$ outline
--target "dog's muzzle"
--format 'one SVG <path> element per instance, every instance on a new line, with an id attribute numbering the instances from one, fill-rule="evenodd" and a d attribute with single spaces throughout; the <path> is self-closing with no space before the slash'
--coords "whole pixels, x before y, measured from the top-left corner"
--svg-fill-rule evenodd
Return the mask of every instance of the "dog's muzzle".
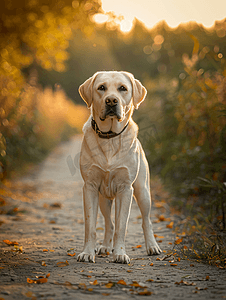
<path id="1" fill-rule="evenodd" d="M 116 116 L 119 121 L 121 118 L 121 116 L 119 112 L 119 102 L 118 98 L 113 96 L 110 96 L 105 99 L 105 110 L 103 115 L 104 116 L 99 119 L 102 121 L 104 121 L 108 116 L 111 117 Z"/>

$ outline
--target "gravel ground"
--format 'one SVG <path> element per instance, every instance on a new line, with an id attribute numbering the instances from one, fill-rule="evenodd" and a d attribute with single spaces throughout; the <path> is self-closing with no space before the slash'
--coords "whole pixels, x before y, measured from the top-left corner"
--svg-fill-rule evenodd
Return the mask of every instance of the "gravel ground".
<path id="1" fill-rule="evenodd" d="M 4 214 L 0 214 L 0 299 L 100 299 L 100 297 L 108 299 L 136 299 L 144 297 L 155 299 L 222 299 L 226 298 L 225 270 L 193 261 L 180 259 L 174 254 L 173 247 L 176 236 L 172 229 L 166 226 L 174 220 L 175 216 L 167 216 L 167 204 L 160 200 L 165 197 L 164 193 L 158 185 L 152 182 L 152 194 L 153 198 L 152 213 L 152 219 L 156 238 L 164 252 L 159 256 L 147 256 L 145 248 L 139 208 L 133 201 L 126 240 L 127 253 L 131 259 L 130 265 L 112 263 L 112 256 L 97 256 L 95 264 L 91 263 L 77 262 L 77 255 L 82 251 L 84 235 L 84 229 L 82 195 L 83 182 L 78 167 L 78 160 L 82 137 L 78 136 L 59 146 L 50 155 L 33 173 L 12 183 L 8 182 L 2 194 L 2 199 L 6 201 L 3 207 Z M 104 220 L 99 211 L 97 227 L 97 245 L 101 243 L 104 233 Z M 7 245 L 4 240 L 18 243 L 18 245 Z M 164 218 L 158 217 L 164 214 Z"/>

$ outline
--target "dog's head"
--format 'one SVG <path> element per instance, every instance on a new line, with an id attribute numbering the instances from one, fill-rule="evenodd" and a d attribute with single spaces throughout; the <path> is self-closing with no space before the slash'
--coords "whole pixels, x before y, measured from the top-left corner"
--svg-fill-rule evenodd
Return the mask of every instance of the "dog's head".
<path id="1" fill-rule="evenodd" d="M 85 81 L 79 88 L 79 92 L 82 98 L 87 104 L 88 107 L 92 107 L 95 116 L 98 116 L 101 121 L 105 121 L 108 118 L 116 118 L 120 122 L 124 120 L 127 114 L 132 112 L 134 108 L 138 109 L 139 105 L 145 98 L 147 92 L 144 86 L 137 80 L 134 77 L 131 73 L 125 72 L 119 72 L 114 71 L 110 72 L 99 72 L 95 73 L 92 77 Z"/>

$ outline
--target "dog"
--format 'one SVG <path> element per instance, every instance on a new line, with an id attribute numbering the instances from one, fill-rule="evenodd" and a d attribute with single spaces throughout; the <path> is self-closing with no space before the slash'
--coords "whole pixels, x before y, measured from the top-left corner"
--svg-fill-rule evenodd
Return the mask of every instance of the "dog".
<path id="1" fill-rule="evenodd" d="M 98 254 L 113 254 L 113 258 L 114 262 L 129 264 L 130 259 L 125 250 L 125 237 L 131 206 L 133 195 L 135 198 L 141 211 L 142 219 L 142 226 L 144 234 L 147 255 L 158 254 L 162 252 L 154 237 L 152 226 L 150 219 L 151 201 L 149 177 L 149 169 L 145 154 L 137 137 L 138 131 L 138 127 L 132 119 L 133 109 L 137 109 L 146 96 L 147 92 L 145 88 L 131 73 L 114 71 L 96 72 L 92 77 L 85 81 L 79 88 L 80 95 L 87 105 L 91 110 L 91 114 L 88 120 L 83 127 L 84 136 L 81 149 L 80 162 L 80 170 L 84 181 L 83 194 L 85 226 L 85 233 L 84 248 L 77 258 L 78 261 L 84 261 L 95 262 L 96 242 L 96 225 L 97 219 L 98 203 L 105 220 L 105 236 L 102 244 L 97 250 Z M 111 219 L 111 209 L 113 200 L 115 200 L 115 225 Z"/>

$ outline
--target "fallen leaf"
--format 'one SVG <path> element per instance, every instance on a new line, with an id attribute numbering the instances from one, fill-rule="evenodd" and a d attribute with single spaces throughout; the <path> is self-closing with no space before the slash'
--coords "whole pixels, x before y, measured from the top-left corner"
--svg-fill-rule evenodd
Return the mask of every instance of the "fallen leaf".
<path id="1" fill-rule="evenodd" d="M 90 284 L 94 285 L 98 285 L 99 284 L 97 280 L 92 281 L 94 282 L 90 282 Z"/>
<path id="2" fill-rule="evenodd" d="M 141 245 L 137 245 L 136 248 L 141 248 L 143 246 Z"/>
<path id="3" fill-rule="evenodd" d="M 165 221 L 165 219 L 164 215 L 161 215 L 158 217 L 159 221 Z"/>
<path id="4" fill-rule="evenodd" d="M 115 284 L 112 282 L 107 282 L 109 283 L 105 284 L 105 287 L 108 288 L 113 288 L 111 287 Z"/>
<path id="5" fill-rule="evenodd" d="M 35 281 L 37 282 L 34 283 L 40 284 L 48 282 L 48 279 L 46 278 L 41 278 Z"/>
<path id="6" fill-rule="evenodd" d="M 174 243 L 177 244 L 179 244 L 184 240 L 179 238 L 177 239 L 176 239 Z"/>
<path id="7" fill-rule="evenodd" d="M 3 242 L 10 246 L 19 245 L 18 242 L 6 240 L 3 240 Z"/>
<path id="8" fill-rule="evenodd" d="M 181 284 L 189 286 L 193 286 L 197 284 L 193 282 L 189 282 L 191 283 L 181 280 L 180 282 L 175 282 L 175 284 L 180 285 Z"/>
<path id="9" fill-rule="evenodd" d="M 46 276 L 47 279 L 50 275 L 50 274 L 49 272 Z"/>
<path id="10" fill-rule="evenodd" d="M 137 294 L 142 295 L 150 295 L 153 293 L 151 292 L 146 289 L 145 289 Z"/>
<path id="11" fill-rule="evenodd" d="M 48 252 L 48 249 L 43 249 L 43 252 Z"/>
<path id="12" fill-rule="evenodd" d="M 64 262 L 58 262 L 57 265 L 59 267 L 64 267 L 69 265 L 69 264 L 67 260 Z"/>
<path id="13" fill-rule="evenodd" d="M 209 280 L 210 277 L 208 276 L 206 276 L 206 280 Z"/>
<path id="14" fill-rule="evenodd" d="M 127 270 L 128 273 L 134 272 L 131 270 Z"/>
<path id="15" fill-rule="evenodd" d="M 72 257 L 76 255 L 76 253 L 70 254 L 69 252 L 67 255 Z"/>
<path id="16" fill-rule="evenodd" d="M 135 287 L 140 287 L 139 283 L 137 281 L 133 281 L 133 283 L 129 285 Z"/>
<path id="17" fill-rule="evenodd" d="M 45 261 L 42 261 L 41 265 L 43 266 L 47 266 L 46 265 Z"/>
<path id="18" fill-rule="evenodd" d="M 151 263 L 150 266 L 153 266 L 153 263 Z"/>
<path id="19" fill-rule="evenodd" d="M 193 286 L 197 284 L 193 282 L 189 283 L 185 281 L 183 283 L 184 285 Z"/>
<path id="20" fill-rule="evenodd" d="M 21 246 L 19 247 L 18 245 L 14 245 L 14 250 L 12 251 L 18 251 L 23 252 L 23 247 Z"/>
<path id="21" fill-rule="evenodd" d="M 117 283 L 117 284 L 126 285 L 127 285 L 125 281 L 123 280 L 119 280 Z"/>
<path id="22" fill-rule="evenodd" d="M 103 296 L 109 296 L 111 294 L 109 293 L 102 293 Z"/>
<path id="23" fill-rule="evenodd" d="M 29 278 L 27 278 L 27 283 L 34 283 L 34 280 L 33 280 Z"/>
<path id="24" fill-rule="evenodd" d="M 166 224 L 166 228 L 172 229 L 174 224 L 174 222 L 172 220 L 167 226 Z"/>
<path id="25" fill-rule="evenodd" d="M 177 264 L 175 263 L 171 263 L 171 266 L 177 266 Z"/>
<path id="26" fill-rule="evenodd" d="M 93 288 L 88 288 L 87 290 L 90 292 L 94 291 L 93 290 Z"/>
<path id="27" fill-rule="evenodd" d="M 155 280 L 151 279 L 149 279 L 145 281 L 149 282 L 153 282 Z"/>

